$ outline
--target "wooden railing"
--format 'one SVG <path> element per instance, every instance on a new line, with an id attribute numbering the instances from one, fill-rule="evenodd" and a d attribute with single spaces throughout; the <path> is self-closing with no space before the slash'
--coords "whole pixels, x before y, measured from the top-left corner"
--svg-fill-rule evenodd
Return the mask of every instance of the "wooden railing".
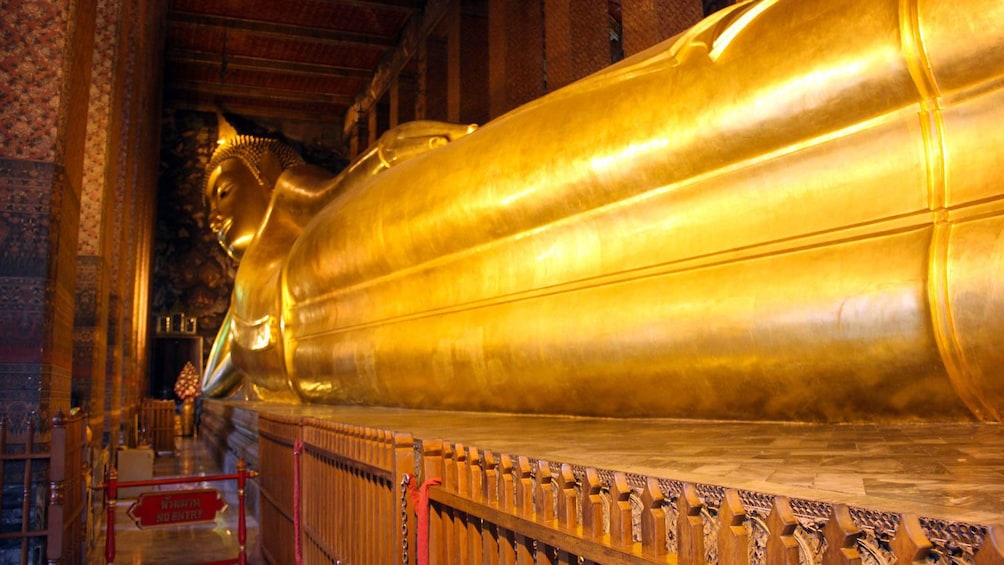
<path id="1" fill-rule="evenodd" d="M 141 404 L 139 422 L 141 433 L 150 444 L 155 452 L 175 452 L 175 403 L 171 400 L 160 400 L 149 398 L 144 398 Z"/>
<path id="2" fill-rule="evenodd" d="M 914 514 L 884 515 L 839 504 L 798 502 L 803 511 L 796 515 L 790 498 L 598 470 L 560 465 L 434 441 L 423 443 L 422 461 L 424 478 L 441 477 L 442 485 L 431 488 L 429 563 L 530 564 L 599 563 L 610 564 L 765 565 L 884 565 L 927 562 L 1004 565 L 1004 527 L 972 527 L 947 540 L 942 531 L 931 537 L 931 530 L 950 526 L 923 520 Z"/>
<path id="3" fill-rule="evenodd" d="M 415 531 L 407 531 L 408 516 L 413 512 L 411 500 L 406 494 L 407 482 L 402 483 L 402 478 L 414 474 L 414 442 L 411 435 L 315 420 L 264 415 L 259 419 L 261 475 L 260 525 L 263 553 L 269 563 L 296 563 L 298 551 L 303 563 L 347 563 L 402 564 L 407 562 L 407 547 L 414 547 Z"/>
<path id="4" fill-rule="evenodd" d="M 294 447 L 302 443 L 302 427 L 300 417 L 262 416 L 259 420 L 259 528 L 263 555 L 270 564 L 296 564 L 296 550 L 295 515 L 298 505 L 294 500 L 295 481 L 294 474 Z"/>
<path id="5" fill-rule="evenodd" d="M 0 562 L 67 564 L 83 563 L 85 556 L 85 483 L 87 472 L 85 414 L 79 414 L 65 418 L 60 411 L 47 427 L 40 427 L 33 420 L 20 429 L 11 429 L 10 423 L 0 417 L 0 485 L 3 495 L 3 527 L 0 536 Z"/>
<path id="6" fill-rule="evenodd" d="M 262 498 L 260 528 L 265 558 L 270 563 L 424 564 L 428 564 L 563 564 L 567 563 L 717 565 L 895 565 L 918 563 L 961 565 L 1004 565 L 1004 529 L 999 526 L 944 522 L 910 514 L 898 514 L 842 505 L 584 467 L 473 448 L 432 439 L 416 441 L 408 434 L 313 419 L 263 414 L 259 418 Z M 428 511 L 420 513 L 412 495 L 428 491 Z"/>
<path id="7" fill-rule="evenodd" d="M 303 556 L 305 563 L 322 563 L 330 560 L 351 563 L 401 564 L 405 559 L 402 554 L 405 535 L 414 545 L 414 531 L 403 533 L 411 506 L 401 482 L 402 477 L 414 473 L 414 443 L 411 434 L 396 434 L 388 431 L 308 419 L 303 427 L 302 488 L 302 522 Z"/>

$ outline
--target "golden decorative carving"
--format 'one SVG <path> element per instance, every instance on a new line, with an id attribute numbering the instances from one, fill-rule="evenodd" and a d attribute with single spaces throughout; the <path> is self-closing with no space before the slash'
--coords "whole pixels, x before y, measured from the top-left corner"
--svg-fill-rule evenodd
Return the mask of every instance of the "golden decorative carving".
<path id="1" fill-rule="evenodd" d="M 760 0 L 724 9 L 677 37 L 498 118 L 478 129 L 420 121 L 391 131 L 338 177 L 304 164 L 284 167 L 264 151 L 259 177 L 240 159 L 218 160 L 206 190 L 221 243 L 242 256 L 231 310 L 215 346 L 205 389 L 219 395 L 233 390 L 245 374 L 255 396 L 266 399 L 450 409 L 618 416 L 834 421 L 999 420 L 1004 396 L 1004 258 L 1004 187 L 998 173 L 1004 113 L 1004 8 L 995 0 L 976 0 L 965 9 L 911 0 Z M 231 327 L 254 329 L 246 344 L 231 341 Z M 238 207 L 223 201 L 239 190 Z"/>

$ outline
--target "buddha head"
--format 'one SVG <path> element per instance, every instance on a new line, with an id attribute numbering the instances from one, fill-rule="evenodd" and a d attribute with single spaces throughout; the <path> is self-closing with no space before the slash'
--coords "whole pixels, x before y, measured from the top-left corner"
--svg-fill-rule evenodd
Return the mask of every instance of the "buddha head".
<path id="1" fill-rule="evenodd" d="M 207 167 L 207 178 L 203 194 L 209 211 L 209 226 L 216 233 L 220 244 L 232 258 L 239 261 L 251 243 L 268 209 L 272 191 L 280 174 L 286 169 L 305 162 L 292 147 L 278 139 L 241 135 L 226 136 L 221 128 L 220 139 Z"/>

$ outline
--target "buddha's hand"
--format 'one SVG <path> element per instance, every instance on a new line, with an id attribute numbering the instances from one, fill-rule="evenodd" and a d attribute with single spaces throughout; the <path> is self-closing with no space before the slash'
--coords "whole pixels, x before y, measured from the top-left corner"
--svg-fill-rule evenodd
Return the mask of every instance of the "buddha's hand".
<path id="1" fill-rule="evenodd" d="M 447 144 L 469 134 L 477 129 L 477 124 L 456 124 L 445 122 L 423 120 L 404 123 L 384 133 L 380 138 L 377 143 L 380 158 L 384 165 L 389 167 L 411 158 Z"/>
<path id="2" fill-rule="evenodd" d="M 207 397 L 220 398 L 225 397 L 233 393 L 243 382 L 243 374 L 235 367 L 231 355 L 231 336 L 232 312 L 228 310 L 212 348 L 202 380 L 202 391 Z"/>

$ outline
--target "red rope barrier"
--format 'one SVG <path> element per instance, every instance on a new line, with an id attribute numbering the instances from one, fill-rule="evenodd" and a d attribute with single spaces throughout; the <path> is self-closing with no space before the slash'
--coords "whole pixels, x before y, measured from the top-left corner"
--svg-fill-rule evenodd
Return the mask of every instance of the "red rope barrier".
<path id="1" fill-rule="evenodd" d="M 300 459 L 303 449 L 303 444 L 302 440 L 295 440 L 293 448 L 293 511 L 294 539 L 294 548 L 296 565 L 302 565 L 301 529 L 300 516 L 300 502 L 301 482 Z"/>
<path id="2" fill-rule="evenodd" d="M 426 480 L 419 488 L 416 482 L 409 482 L 409 489 L 413 503 L 416 507 L 417 523 L 417 565 L 427 565 L 429 562 L 429 550 L 430 546 L 429 533 L 430 526 L 429 519 L 429 509 L 430 503 L 428 489 L 433 486 L 441 484 L 441 478 L 433 478 Z"/>

